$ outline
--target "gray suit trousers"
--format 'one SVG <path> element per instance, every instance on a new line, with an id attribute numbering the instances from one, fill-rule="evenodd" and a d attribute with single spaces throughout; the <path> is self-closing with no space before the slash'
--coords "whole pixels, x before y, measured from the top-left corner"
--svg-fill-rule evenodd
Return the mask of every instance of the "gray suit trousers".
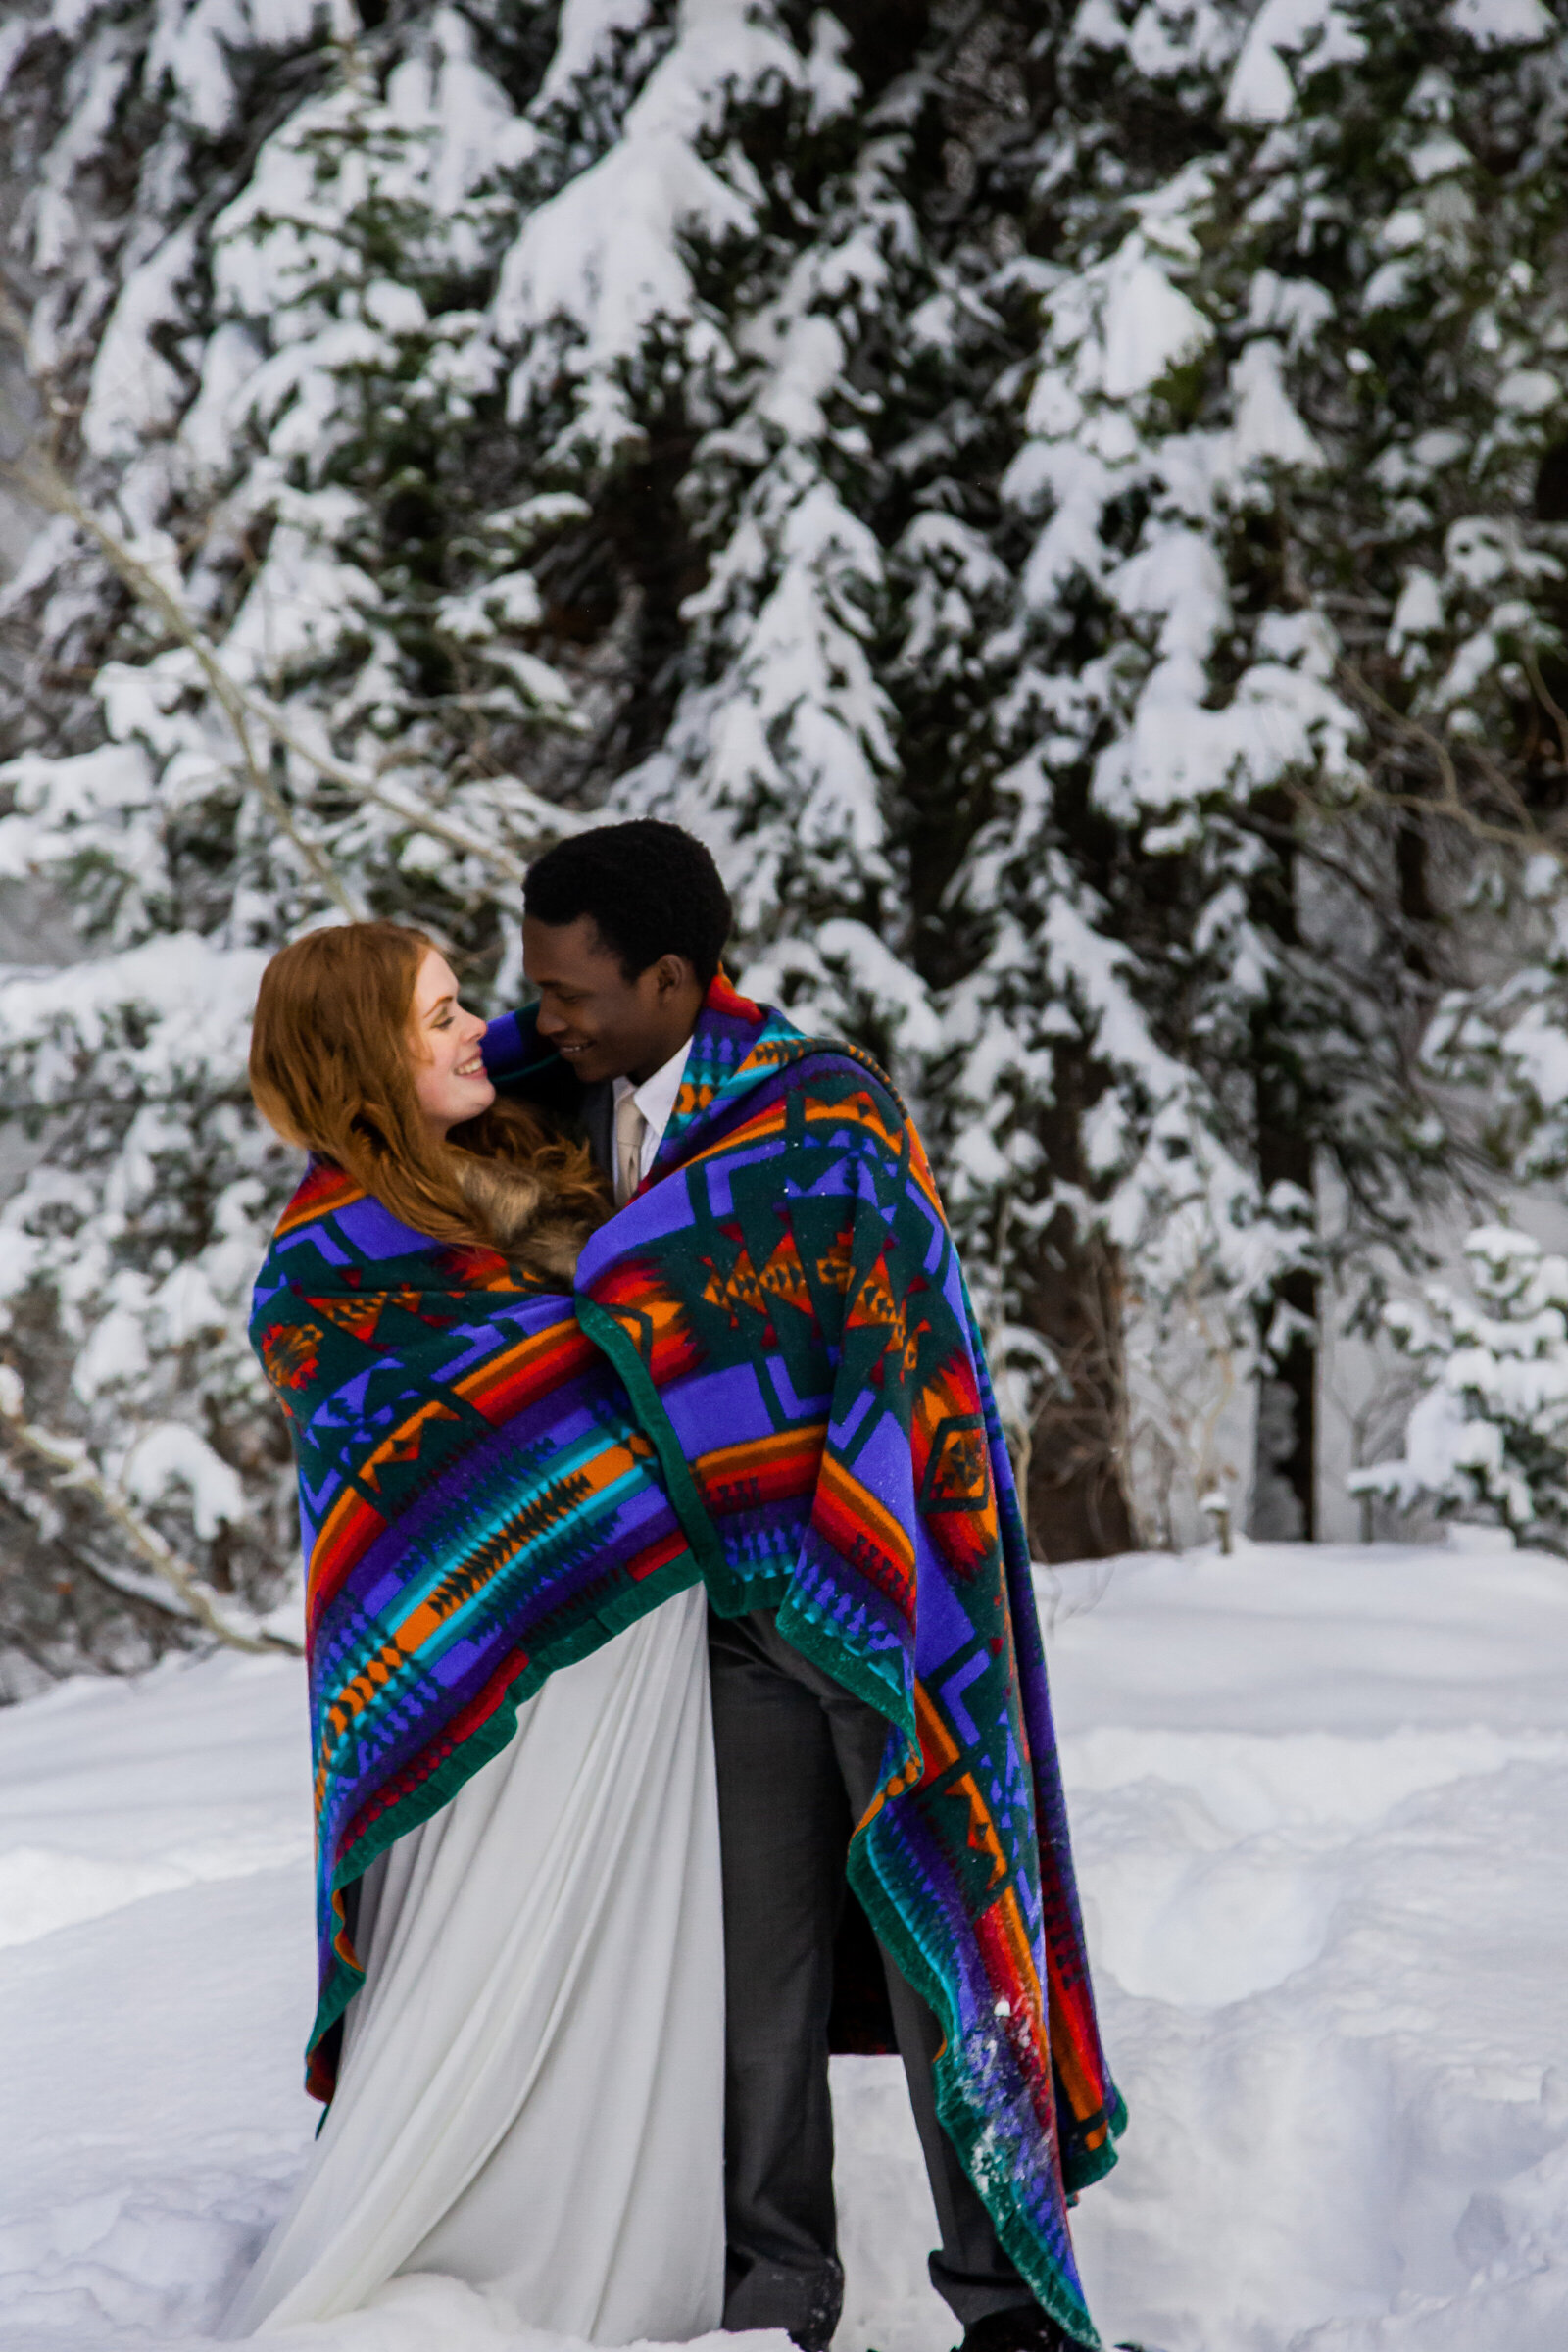
<path id="1" fill-rule="evenodd" d="M 844 2299 L 832 2181 L 833 2142 L 827 2045 L 835 1934 L 843 1905 L 848 1836 L 874 1793 L 888 1732 L 886 1720 L 795 1651 L 778 1632 L 770 1611 L 732 1620 L 710 1616 L 710 1651 L 720 1823 L 726 1945 L 726 2329 L 783 2328 L 805 2347 L 828 2344 Z M 932 2012 L 882 1949 L 893 2019 L 941 2231 L 941 2250 L 930 2257 L 931 2279 L 962 2326 L 1034 2299 L 997 2240 L 993 2225 L 937 2118 L 931 2068 L 942 2034 Z"/>

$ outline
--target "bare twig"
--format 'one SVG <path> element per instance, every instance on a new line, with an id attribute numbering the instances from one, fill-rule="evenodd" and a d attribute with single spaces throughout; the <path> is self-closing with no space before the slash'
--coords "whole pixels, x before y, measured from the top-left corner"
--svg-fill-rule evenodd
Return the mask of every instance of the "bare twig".
<path id="1" fill-rule="evenodd" d="M 350 921 L 362 918 L 365 911 L 319 846 L 300 831 L 285 800 L 258 757 L 248 725 L 249 700 L 225 669 L 210 640 L 197 628 L 178 599 L 77 496 L 50 459 L 35 451 L 25 461 L 0 462 L 0 475 L 31 502 L 68 519 L 91 541 L 131 592 L 154 612 L 196 658 L 208 685 L 228 719 L 238 744 L 247 778 L 286 837 L 293 843 L 321 888 Z"/>
<path id="2" fill-rule="evenodd" d="M 311 745 L 294 729 L 275 705 L 262 697 L 236 688 L 241 704 L 286 748 L 308 763 L 326 781 L 364 801 L 372 802 L 417 829 L 443 841 L 462 854 L 476 857 L 509 882 L 521 885 L 527 865 L 513 854 L 442 816 L 411 806 L 387 790 L 384 784 Z"/>
<path id="3" fill-rule="evenodd" d="M 1568 764 L 1568 716 L 1545 684 L 1535 648 L 1527 645 L 1523 654 L 1524 665 L 1532 690 L 1556 726 L 1559 740 L 1559 757 Z"/>
<path id="4" fill-rule="evenodd" d="M 267 1631 L 252 1635 L 227 1620 L 209 1585 L 136 1508 L 124 1491 L 105 1476 L 79 1442 L 51 1433 L 24 1419 L 21 1384 L 14 1372 L 0 1383 L 0 1416 L 14 1444 L 51 1467 L 58 1487 L 86 1492 L 113 1522 L 138 1557 L 177 1593 L 186 1613 L 222 1644 L 252 1654 L 300 1654 L 299 1645 L 287 1637 Z"/>
<path id="5" fill-rule="evenodd" d="M 1395 737 L 1423 754 L 1436 772 L 1440 789 L 1435 793 L 1401 792 L 1381 783 L 1369 783 L 1360 797 L 1345 806 L 1348 815 L 1370 804 L 1450 821 L 1481 842 L 1522 853 L 1545 853 L 1568 866 L 1568 829 L 1542 827 L 1503 766 L 1478 747 L 1468 748 L 1483 769 L 1487 788 L 1512 811 L 1512 822 L 1498 822 L 1485 815 L 1466 799 L 1451 748 L 1442 734 L 1390 704 L 1358 669 L 1344 664 L 1340 678 L 1349 693 L 1373 710 Z M 1544 685 L 1533 652 L 1527 650 L 1523 660 L 1534 690 L 1558 725 L 1568 759 L 1568 721 Z M 1315 817 L 1329 813 L 1322 803 L 1306 795 Z"/>
<path id="6" fill-rule="evenodd" d="M 253 726 L 295 755 L 323 779 L 358 800 L 381 807 L 401 821 L 480 861 L 510 885 L 521 885 L 526 869 L 523 859 L 448 817 L 409 804 L 380 781 L 311 744 L 270 699 L 239 684 L 227 670 L 218 650 L 177 595 L 135 556 L 117 533 L 86 506 L 46 451 L 34 444 L 22 458 L 0 459 L 0 475 L 34 505 L 67 518 L 91 541 L 131 593 L 152 610 L 193 656 L 234 732 L 248 780 L 325 893 L 349 920 L 362 919 L 366 910 L 319 844 L 301 831 L 287 802 L 257 754 Z M 0 291 L 0 325 L 26 348 L 25 324 Z M 570 830 L 574 820 L 563 810 L 556 830 Z"/>

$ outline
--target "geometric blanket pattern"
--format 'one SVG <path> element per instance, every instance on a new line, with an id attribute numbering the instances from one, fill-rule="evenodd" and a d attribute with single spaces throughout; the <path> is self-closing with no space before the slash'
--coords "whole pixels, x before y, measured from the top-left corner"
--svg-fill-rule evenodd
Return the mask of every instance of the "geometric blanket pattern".
<path id="1" fill-rule="evenodd" d="M 1069 2198 L 1111 2165 L 1125 2115 L 1103 2061 L 1089 1982 L 1026 1544 L 976 1326 L 934 1183 L 913 1126 L 876 1066 L 740 998 L 721 977 L 709 990 L 671 1124 L 643 1189 L 588 1242 L 573 1300 L 538 1289 L 492 1252 L 428 1244 L 327 1164 L 313 1167 L 279 1225 L 258 1282 L 251 1337 L 290 1423 L 300 1476 L 316 1788 L 320 1984 L 308 2081 L 330 2097 L 337 2023 L 363 1978 L 344 1896 L 375 1854 L 445 1802 L 510 1737 L 516 1707 L 547 1676 L 700 1577 L 720 1613 L 774 1607 L 784 1635 L 889 1721 L 880 1786 L 851 1843 L 850 1877 L 873 1926 L 942 2021 L 938 2109 L 1022 2277 L 1071 2336 L 1095 2344 L 1066 2223 Z M 494 1081 L 523 1089 L 547 1057 L 525 1013 L 492 1023 L 484 1053 Z"/>
<path id="2" fill-rule="evenodd" d="M 708 993 L 673 1117 L 644 1187 L 587 1245 L 578 1272 L 577 1318 L 620 1374 L 659 1457 L 713 1603 L 723 1614 L 772 1606 L 789 1641 L 890 1720 L 880 1788 L 852 1841 L 849 1876 L 874 1927 L 944 2025 L 947 2046 L 936 2067 L 939 2111 L 1013 2259 L 1044 2306 L 1079 2340 L 1094 2341 L 1066 2226 L 1067 2198 L 1110 2167 L 1125 2115 L 1102 2054 L 1085 1953 L 1028 1551 L 977 1326 L 935 1185 L 915 1129 L 876 1065 L 850 1050 L 811 1041 L 718 979 Z M 501 1086 L 539 1051 L 525 1014 L 492 1026 L 486 1063 Z"/>
<path id="3" fill-rule="evenodd" d="M 405 1226 L 333 1166 L 314 1164 L 278 1225 L 256 1286 L 250 1336 L 289 1424 L 296 1457 L 307 1582 L 307 1642 L 317 1838 L 318 2010 L 308 2048 L 307 2086 L 322 2100 L 333 2092 L 341 2015 L 365 1977 L 347 1926 L 345 1893 L 380 1850 L 434 1812 L 513 1736 L 516 1708 L 556 1667 L 588 1653 L 699 1574 L 653 1454 L 617 1378 L 578 1327 L 569 1299 L 516 1279 L 494 1253 L 435 1245 Z"/>

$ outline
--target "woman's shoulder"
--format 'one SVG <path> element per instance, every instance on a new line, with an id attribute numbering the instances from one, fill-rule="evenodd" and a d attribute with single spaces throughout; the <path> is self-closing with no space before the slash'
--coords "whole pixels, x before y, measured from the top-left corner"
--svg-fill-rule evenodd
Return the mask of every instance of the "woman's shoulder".
<path id="1" fill-rule="evenodd" d="M 350 1291 L 388 1286 L 407 1278 L 410 1260 L 422 1264 L 451 1254 L 451 1246 L 434 1240 L 396 1216 L 356 1178 L 330 1160 L 313 1156 L 301 1182 L 274 1228 L 262 1270 L 261 1287 L 309 1285 Z"/>

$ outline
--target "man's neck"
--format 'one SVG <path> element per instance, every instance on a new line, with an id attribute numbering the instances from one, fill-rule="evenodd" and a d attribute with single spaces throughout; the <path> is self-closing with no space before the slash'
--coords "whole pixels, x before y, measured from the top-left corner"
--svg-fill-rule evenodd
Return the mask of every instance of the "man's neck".
<path id="1" fill-rule="evenodd" d="M 690 1044 L 695 1031 L 695 1019 L 669 1042 L 651 1054 L 647 1058 L 625 1074 L 629 1083 L 634 1089 L 645 1084 Z"/>

